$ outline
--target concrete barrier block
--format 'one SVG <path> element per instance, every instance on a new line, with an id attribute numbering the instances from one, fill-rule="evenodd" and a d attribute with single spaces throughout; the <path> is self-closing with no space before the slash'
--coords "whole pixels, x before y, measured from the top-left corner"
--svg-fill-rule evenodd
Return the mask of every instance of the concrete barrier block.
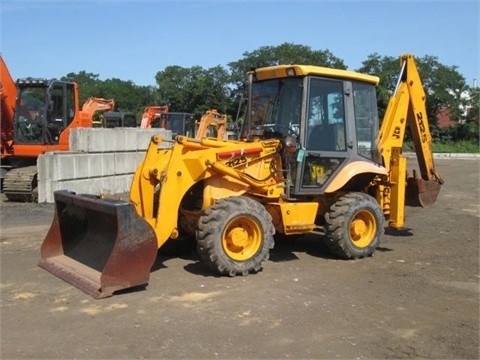
<path id="1" fill-rule="evenodd" d="M 43 181 L 44 182 L 48 179 L 49 179 L 51 175 L 51 171 L 52 167 L 50 163 L 53 161 L 53 157 L 48 155 L 48 153 L 44 154 L 40 154 L 37 159 L 37 169 L 38 173 L 37 177 L 39 182 Z"/>
<path id="2" fill-rule="evenodd" d="M 129 193 L 133 179 L 133 174 L 124 174 L 126 175 L 115 176 L 114 179 L 114 189 L 113 194 Z"/>
<path id="3" fill-rule="evenodd" d="M 116 151 L 117 139 L 115 135 L 108 129 L 92 129 L 92 132 L 90 133 L 89 140 L 90 140 L 88 150 L 89 153 L 98 152 L 103 152 Z"/>
<path id="4" fill-rule="evenodd" d="M 137 150 L 141 150 L 145 151 L 147 149 L 151 139 L 151 137 L 153 134 L 151 130 L 145 129 L 142 131 L 138 131 L 137 129 L 136 136 L 137 134 L 135 141 L 135 146 Z"/>
<path id="5" fill-rule="evenodd" d="M 70 131 L 70 145 L 71 151 L 59 152 L 49 152 L 39 156 L 38 162 L 39 196 L 39 202 L 53 202 L 53 192 L 59 190 L 68 190 L 80 193 L 98 195 L 102 194 L 129 193 L 134 174 L 138 166 L 144 159 L 152 135 L 159 135 L 168 140 L 172 140 L 172 132 L 164 129 L 116 128 L 112 129 L 94 128 L 77 128 Z M 172 143 L 164 143 L 164 147 L 169 148 Z"/>
<path id="6" fill-rule="evenodd" d="M 80 128 L 75 128 L 70 131 L 69 138 L 69 146 L 70 150 L 75 151 L 80 151 L 80 150 L 85 148 L 86 142 L 87 141 L 84 141 L 84 138 L 82 135 L 82 129 Z M 82 141 L 83 141 L 85 142 L 83 144 Z"/>
<path id="7" fill-rule="evenodd" d="M 48 170 L 50 181 L 56 181 L 62 179 L 74 179 L 77 177 L 76 164 L 75 158 L 79 155 L 79 153 L 69 152 L 60 152 L 51 155 L 53 158 L 51 162 L 50 160 L 48 166 L 52 167 Z"/>
<path id="8" fill-rule="evenodd" d="M 144 159 L 146 154 L 146 151 L 136 151 L 135 154 L 137 166 L 137 168 L 139 164 L 140 165 L 141 161 L 142 163 Z M 135 169 L 136 171 L 136 168 Z"/>
<path id="9" fill-rule="evenodd" d="M 138 165 L 136 153 L 132 152 L 124 152 L 120 153 L 114 153 L 115 161 L 115 174 L 119 175 L 122 174 L 133 173 Z"/>
<path id="10" fill-rule="evenodd" d="M 115 175 L 115 153 L 103 153 L 102 156 L 102 176 L 110 176 Z"/>
<path id="11" fill-rule="evenodd" d="M 128 142 L 127 137 L 127 133 L 124 128 L 116 128 L 112 129 L 106 129 L 104 139 L 107 143 L 105 145 L 105 151 L 117 152 L 120 151 L 130 151 L 131 146 Z"/>
<path id="12" fill-rule="evenodd" d="M 87 174 L 86 178 L 87 177 L 91 178 L 92 177 L 102 177 L 104 174 L 104 162 L 105 154 L 101 153 L 93 153 L 91 154 L 85 154 L 84 156 L 88 161 L 85 171 Z"/>

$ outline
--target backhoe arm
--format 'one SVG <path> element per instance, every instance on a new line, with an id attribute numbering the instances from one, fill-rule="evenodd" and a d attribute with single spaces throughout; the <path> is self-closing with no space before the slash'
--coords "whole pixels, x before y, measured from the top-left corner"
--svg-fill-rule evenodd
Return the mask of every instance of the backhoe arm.
<path id="1" fill-rule="evenodd" d="M 395 91 L 389 102 L 377 139 L 377 145 L 389 174 L 389 189 L 384 192 L 384 207 L 390 215 L 390 226 L 396 228 L 402 227 L 404 223 L 404 206 L 406 201 L 409 205 L 419 205 L 427 208 L 434 203 L 440 190 L 440 185 L 444 183 L 435 169 L 431 147 L 432 139 L 429 129 L 429 124 L 425 104 L 426 98 L 421 79 L 412 55 L 407 54 L 400 57 L 401 70 Z M 410 129 L 420 170 L 421 178 L 417 178 L 414 170 L 413 177 L 407 178 L 407 159 L 402 155 L 402 151 L 407 123 Z"/>
<path id="2" fill-rule="evenodd" d="M 442 180 L 435 169 L 432 150 L 431 149 L 432 139 L 429 128 L 429 125 L 425 102 L 426 100 L 425 92 L 416 66 L 412 55 L 405 55 L 406 69 L 407 73 L 406 78 L 406 84 L 410 98 L 407 118 L 413 140 L 419 167 L 422 179 L 428 181 L 432 180 L 437 181 L 443 184 Z"/>

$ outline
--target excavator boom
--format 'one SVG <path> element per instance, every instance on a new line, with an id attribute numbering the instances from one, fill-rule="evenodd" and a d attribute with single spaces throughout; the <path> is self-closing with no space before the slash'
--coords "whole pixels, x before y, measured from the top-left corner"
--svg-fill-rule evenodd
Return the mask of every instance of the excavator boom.
<path id="1" fill-rule="evenodd" d="M 82 111 L 88 114 L 92 119 L 92 125 L 98 127 L 102 126 L 102 121 L 96 121 L 93 119 L 94 115 L 97 111 L 109 111 L 115 108 L 115 99 L 107 99 L 95 97 L 89 97 L 82 107 Z"/>

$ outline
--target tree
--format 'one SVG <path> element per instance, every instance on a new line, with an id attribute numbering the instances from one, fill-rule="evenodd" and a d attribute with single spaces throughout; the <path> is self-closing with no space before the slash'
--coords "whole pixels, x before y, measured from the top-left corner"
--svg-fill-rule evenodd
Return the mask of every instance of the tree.
<path id="1" fill-rule="evenodd" d="M 127 81 L 116 78 L 101 80 L 98 78 L 98 74 L 89 73 L 83 70 L 78 73 L 70 73 L 61 79 L 66 80 L 74 81 L 78 84 L 80 109 L 88 98 L 92 97 L 96 97 L 115 100 L 116 110 L 141 114 L 144 107 L 155 103 L 155 93 L 150 87 L 144 86 L 137 86 L 131 81 Z"/>
<path id="2" fill-rule="evenodd" d="M 115 78 L 104 80 L 99 86 L 99 91 L 97 96 L 107 98 L 113 98 L 116 103 L 116 110 L 127 112 L 134 112 L 139 113 L 147 106 L 148 106 L 154 102 L 154 92 L 147 86 L 137 86 L 131 81 L 126 81 Z"/>
<path id="3" fill-rule="evenodd" d="M 83 70 L 78 73 L 74 73 L 72 72 L 61 78 L 61 80 L 66 81 L 72 81 L 76 82 L 78 86 L 80 106 L 81 107 L 89 97 L 104 97 L 99 95 L 92 95 L 94 94 L 98 94 L 100 90 L 99 89 L 101 82 L 98 78 L 99 74 L 89 73 Z"/>
<path id="4" fill-rule="evenodd" d="M 199 66 L 194 66 L 190 68 L 186 68 L 174 65 L 166 67 L 163 71 L 158 71 L 155 77 L 158 85 L 158 98 L 161 105 L 169 105 L 171 111 L 189 112 L 198 117 L 202 115 L 207 109 L 216 109 L 220 112 L 225 113 L 230 108 L 230 104 L 229 100 L 230 90 L 227 85 L 229 77 L 228 72 L 220 66 L 217 66 L 209 69 L 205 69 Z"/>

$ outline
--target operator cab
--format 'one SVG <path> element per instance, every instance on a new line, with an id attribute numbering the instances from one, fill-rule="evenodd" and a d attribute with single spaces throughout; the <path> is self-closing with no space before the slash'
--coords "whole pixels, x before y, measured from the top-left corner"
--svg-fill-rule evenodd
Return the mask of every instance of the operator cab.
<path id="1" fill-rule="evenodd" d="M 14 117 L 14 140 L 15 144 L 29 144 L 51 145 L 58 144 L 61 132 L 71 123 L 74 118 L 75 112 L 75 95 L 73 83 L 53 80 L 37 79 L 17 79 L 18 98 L 17 96 L 16 111 Z"/>
<path id="2" fill-rule="evenodd" d="M 137 127 L 137 121 L 136 117 L 134 113 L 125 113 L 117 111 L 109 111 L 104 113 L 101 122 L 101 127 L 105 128 L 128 127 Z"/>
<path id="3" fill-rule="evenodd" d="M 184 112 L 170 112 L 166 113 L 161 113 L 158 118 L 153 121 L 151 127 L 154 128 L 163 128 L 172 131 L 172 137 L 174 138 L 178 135 L 184 135 L 189 137 L 193 137 L 195 133 L 195 122 L 193 114 Z"/>
<path id="4" fill-rule="evenodd" d="M 379 126 L 375 87 L 378 82 L 377 77 L 341 70 L 313 66 L 283 65 L 264 68 L 249 73 L 249 88 L 251 101 L 248 106 L 247 118 L 242 131 L 242 138 L 280 139 L 283 145 L 282 158 L 283 166 L 291 180 L 291 193 L 299 195 L 318 194 L 323 192 L 336 173 L 348 163 L 357 160 L 376 162 L 376 155 L 375 141 Z"/>

